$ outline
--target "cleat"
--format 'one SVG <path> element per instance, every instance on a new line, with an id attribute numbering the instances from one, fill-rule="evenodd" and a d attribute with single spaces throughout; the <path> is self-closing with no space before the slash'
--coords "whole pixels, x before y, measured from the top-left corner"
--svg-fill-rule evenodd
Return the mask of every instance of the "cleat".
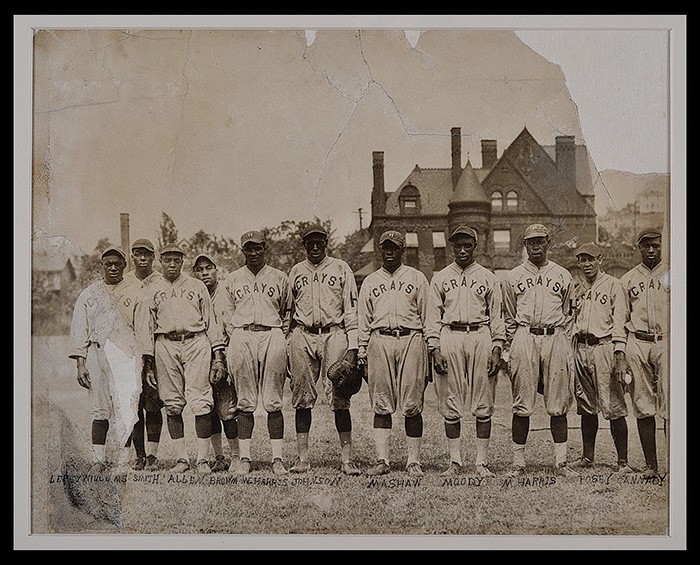
<path id="1" fill-rule="evenodd" d="M 250 474 L 251 468 L 251 461 L 248 459 L 241 459 L 238 464 L 236 471 L 238 475 L 246 475 Z"/>
<path id="2" fill-rule="evenodd" d="M 351 461 L 344 461 L 341 466 L 341 470 L 343 474 L 351 476 L 358 476 L 362 474 L 359 468 Z"/>
<path id="3" fill-rule="evenodd" d="M 578 469 L 589 469 L 594 467 L 594 463 L 592 460 L 582 456 L 573 462 L 570 467 Z"/>
<path id="4" fill-rule="evenodd" d="M 210 465 L 208 461 L 204 459 L 201 459 L 197 461 L 197 465 L 196 470 L 198 474 L 211 474 L 212 471 Z"/>
<path id="5" fill-rule="evenodd" d="M 658 470 L 655 468 L 648 466 L 647 466 L 641 471 L 642 478 L 647 479 L 652 479 L 658 477 Z"/>
<path id="6" fill-rule="evenodd" d="M 447 469 L 440 474 L 440 476 L 447 477 L 451 477 L 459 475 L 462 471 L 462 467 L 459 463 L 452 461 Z"/>
<path id="7" fill-rule="evenodd" d="M 388 474 L 390 472 L 390 468 L 388 464 L 384 461 L 380 460 L 376 465 L 367 470 L 366 475 L 369 476 L 376 476 Z"/>
<path id="8" fill-rule="evenodd" d="M 506 477 L 511 478 L 516 478 L 522 476 L 524 476 L 526 473 L 525 467 L 519 466 L 513 466 L 511 470 L 506 474 Z"/>
<path id="9" fill-rule="evenodd" d="M 297 460 L 294 464 L 289 470 L 290 472 L 295 473 L 305 473 L 311 470 L 310 463 L 307 461 Z"/>
<path id="10" fill-rule="evenodd" d="M 211 466 L 211 472 L 214 473 L 223 472 L 227 470 L 229 466 L 227 464 L 224 455 L 216 455 L 214 462 Z"/>
<path id="11" fill-rule="evenodd" d="M 494 478 L 496 475 L 489 469 L 488 464 L 484 463 L 485 464 L 477 464 L 475 467 L 476 475 L 480 477 Z"/>
<path id="12" fill-rule="evenodd" d="M 635 473 L 635 470 L 629 466 L 626 462 L 622 463 L 619 463 L 617 467 L 615 468 L 615 472 L 621 473 L 622 474 L 628 474 Z"/>
<path id="13" fill-rule="evenodd" d="M 407 467 L 407 471 L 409 476 L 416 477 L 423 476 L 424 474 L 421 467 L 420 463 L 416 462 L 411 462 Z"/>
<path id="14" fill-rule="evenodd" d="M 289 471 L 285 468 L 281 459 L 275 459 L 272 464 L 272 470 L 275 475 L 285 475 L 289 473 Z"/>
<path id="15" fill-rule="evenodd" d="M 175 466 L 170 469 L 170 472 L 175 473 L 183 473 L 189 470 L 190 468 L 189 462 L 185 459 L 178 459 Z"/>
<path id="16" fill-rule="evenodd" d="M 145 465 L 145 470 L 150 471 L 156 471 L 158 468 L 158 460 L 156 456 L 154 455 L 148 455 L 146 456 Z"/>
<path id="17" fill-rule="evenodd" d="M 555 472 L 557 476 L 566 477 L 570 477 L 575 476 L 578 474 L 570 468 L 567 463 L 563 463 L 556 466 Z"/>
<path id="18" fill-rule="evenodd" d="M 146 458 L 143 456 L 139 456 L 134 463 L 132 468 L 136 471 L 140 471 L 144 470 L 146 463 Z"/>

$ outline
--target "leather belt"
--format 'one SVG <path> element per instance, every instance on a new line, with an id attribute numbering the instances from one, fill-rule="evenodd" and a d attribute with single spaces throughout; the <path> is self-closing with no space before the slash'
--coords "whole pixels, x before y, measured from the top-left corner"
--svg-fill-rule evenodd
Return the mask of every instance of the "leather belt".
<path id="1" fill-rule="evenodd" d="M 600 338 L 592 334 L 577 334 L 577 342 L 589 345 L 595 345 L 607 343 L 613 339 L 610 335 Z"/>
<path id="2" fill-rule="evenodd" d="M 553 335 L 555 330 L 555 328 L 551 327 L 547 327 L 543 328 L 539 327 L 535 327 L 531 326 L 528 331 L 532 334 L 537 335 Z"/>
<path id="3" fill-rule="evenodd" d="M 413 330 L 406 328 L 398 328 L 394 329 L 378 329 L 377 331 L 382 335 L 392 336 L 396 337 L 400 337 L 409 335 Z"/>
<path id="4" fill-rule="evenodd" d="M 451 323 L 449 326 L 451 330 L 456 331 L 467 332 L 471 332 L 478 331 L 483 324 L 476 324 L 478 323 L 470 324 Z"/>
<path id="5" fill-rule="evenodd" d="M 655 342 L 660 341 L 664 338 L 662 334 L 653 334 L 641 331 L 635 331 L 634 334 L 635 338 L 644 341 L 651 342 Z"/>
<path id="6" fill-rule="evenodd" d="M 174 331 L 162 334 L 165 339 L 172 341 L 177 341 L 181 342 L 198 336 L 202 332 L 192 332 L 188 331 L 184 332 L 179 332 Z"/>
<path id="7" fill-rule="evenodd" d="M 272 327 L 258 324 L 247 324 L 242 326 L 242 329 L 246 331 L 251 331 L 255 332 L 264 331 L 269 331 L 273 328 Z"/>
<path id="8" fill-rule="evenodd" d="M 301 326 L 305 332 L 318 335 L 329 333 L 336 325 L 335 323 L 330 325 L 313 327 L 315 326 Z"/>

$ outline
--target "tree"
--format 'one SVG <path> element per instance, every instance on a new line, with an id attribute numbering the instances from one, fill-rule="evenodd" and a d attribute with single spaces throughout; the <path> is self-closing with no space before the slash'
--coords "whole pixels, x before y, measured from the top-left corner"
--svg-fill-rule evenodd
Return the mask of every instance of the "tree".
<path id="1" fill-rule="evenodd" d="M 353 271 L 357 271 L 366 265 L 373 258 L 373 254 L 362 254 L 361 250 L 371 238 L 369 230 L 364 228 L 347 235 L 344 242 L 337 247 L 336 256 L 346 261 Z"/>
<path id="2" fill-rule="evenodd" d="M 160 226 L 159 246 L 161 248 L 170 243 L 178 243 L 178 231 L 173 220 L 163 211 Z"/>
<path id="3" fill-rule="evenodd" d="M 271 228 L 266 227 L 261 230 L 267 241 L 268 250 L 267 260 L 270 265 L 288 273 L 292 266 L 306 258 L 306 252 L 302 243 L 303 233 L 312 225 L 320 224 L 329 233 L 327 252 L 330 256 L 334 254 L 336 244 L 331 219 L 322 221 L 315 217 L 310 221 L 301 221 L 285 220 L 278 226 Z"/>

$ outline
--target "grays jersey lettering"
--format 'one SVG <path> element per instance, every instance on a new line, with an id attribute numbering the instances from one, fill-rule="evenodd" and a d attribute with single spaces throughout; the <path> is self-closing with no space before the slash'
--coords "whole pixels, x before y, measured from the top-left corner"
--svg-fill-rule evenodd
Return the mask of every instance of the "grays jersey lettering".
<path id="1" fill-rule="evenodd" d="M 466 287 L 474 291 L 477 295 L 482 296 L 489 288 L 480 281 L 472 279 L 468 280 L 464 277 L 459 281 L 454 278 L 449 279 L 442 282 L 442 290 L 447 294 L 451 291 L 460 287 Z M 480 285 L 475 288 L 476 284 Z"/>
<path id="2" fill-rule="evenodd" d="M 197 295 L 193 290 L 189 290 L 185 288 L 177 289 L 173 288 L 170 292 L 162 291 L 156 292 L 154 298 L 156 306 L 158 306 L 167 300 L 174 299 L 186 299 L 190 301 L 193 301 Z"/>
<path id="3" fill-rule="evenodd" d="M 550 289 L 555 293 L 561 292 L 562 288 L 561 283 L 549 277 L 538 276 L 536 277 L 528 277 L 518 282 L 516 286 L 518 293 L 523 293 L 528 289 L 537 286 L 543 286 Z"/>
<path id="4" fill-rule="evenodd" d="M 343 285 L 343 278 L 335 275 L 330 275 L 327 273 L 314 273 L 311 278 L 307 275 L 300 275 L 294 278 L 294 287 L 295 291 L 307 286 L 312 282 L 317 282 L 325 285 L 333 289 L 341 290 Z"/>
<path id="5" fill-rule="evenodd" d="M 280 291 L 279 287 L 270 284 L 254 282 L 253 285 L 245 284 L 240 287 L 232 289 L 234 294 L 239 301 L 246 296 L 254 293 L 267 295 L 268 297 L 273 298 L 275 294 L 279 295 Z"/>
<path id="6" fill-rule="evenodd" d="M 415 287 L 413 284 L 402 281 L 396 281 L 392 280 L 390 284 L 381 283 L 378 285 L 370 288 L 369 291 L 375 298 L 378 297 L 387 292 L 396 290 L 405 292 L 407 295 L 411 295 L 415 291 Z"/>

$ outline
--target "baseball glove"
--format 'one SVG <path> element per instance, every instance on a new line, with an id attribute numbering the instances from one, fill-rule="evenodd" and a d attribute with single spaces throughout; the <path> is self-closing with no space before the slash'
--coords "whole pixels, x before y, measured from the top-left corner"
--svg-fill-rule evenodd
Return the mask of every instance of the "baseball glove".
<path id="1" fill-rule="evenodd" d="M 237 406 L 238 399 L 236 389 L 233 383 L 227 378 L 223 378 L 217 384 L 212 387 L 213 392 L 214 408 L 218 417 L 222 421 L 226 421 L 231 419 L 238 415 Z"/>
<path id="2" fill-rule="evenodd" d="M 347 399 L 351 398 L 355 394 L 361 389 L 363 379 L 361 371 L 354 365 L 343 358 L 335 362 L 329 366 L 327 373 L 328 378 L 332 382 L 334 390 L 337 395 Z"/>
<path id="3" fill-rule="evenodd" d="M 218 383 L 223 379 L 227 379 L 227 369 L 226 365 L 221 359 L 216 359 L 212 361 L 209 377 L 209 380 L 212 385 L 216 385 Z"/>

